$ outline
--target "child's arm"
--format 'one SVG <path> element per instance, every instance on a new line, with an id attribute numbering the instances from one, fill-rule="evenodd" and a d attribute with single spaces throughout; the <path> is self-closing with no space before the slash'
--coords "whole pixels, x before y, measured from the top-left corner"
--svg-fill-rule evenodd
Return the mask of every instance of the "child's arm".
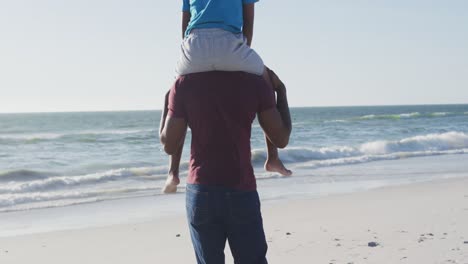
<path id="1" fill-rule="evenodd" d="M 247 40 L 247 45 L 250 46 L 252 41 L 253 36 L 254 16 L 254 11 L 255 3 L 251 3 L 247 4 L 243 4 L 243 33 Z"/>
<path id="2" fill-rule="evenodd" d="M 191 13 L 186 11 L 183 11 L 182 14 L 182 38 L 186 37 L 185 36 L 185 33 L 186 31 L 191 18 Z"/>

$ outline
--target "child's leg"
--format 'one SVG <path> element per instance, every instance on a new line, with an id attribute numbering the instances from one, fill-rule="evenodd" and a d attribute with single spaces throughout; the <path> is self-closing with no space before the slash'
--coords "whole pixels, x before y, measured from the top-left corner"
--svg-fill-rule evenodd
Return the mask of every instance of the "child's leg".
<path id="1" fill-rule="evenodd" d="M 292 171 L 288 170 L 284 165 L 280 159 L 278 154 L 278 150 L 270 141 L 265 134 L 265 139 L 267 147 L 267 159 L 264 166 L 265 170 L 272 172 L 276 172 L 279 173 L 284 176 L 288 176 L 292 175 Z M 269 75 L 267 70 L 265 69 L 263 76 L 266 81 L 273 90 L 273 83 L 272 83 Z"/>
<path id="2" fill-rule="evenodd" d="M 177 190 L 177 186 L 180 182 L 179 177 L 179 166 L 181 158 L 183 147 L 183 142 L 178 150 L 175 154 L 170 156 L 170 166 L 167 179 L 165 185 L 162 190 L 163 193 L 175 193 Z M 165 97 L 165 104 L 162 113 L 160 124 L 160 133 L 163 129 L 165 124 L 168 111 L 168 107 L 169 91 Z M 183 140 L 185 140 L 185 136 Z"/>

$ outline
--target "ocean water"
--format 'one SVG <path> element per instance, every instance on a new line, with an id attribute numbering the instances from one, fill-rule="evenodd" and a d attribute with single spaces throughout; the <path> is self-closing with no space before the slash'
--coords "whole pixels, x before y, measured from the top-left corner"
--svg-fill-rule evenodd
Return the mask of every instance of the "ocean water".
<path id="1" fill-rule="evenodd" d="M 153 197 L 155 201 L 169 201 L 160 194 L 168 168 L 168 158 L 163 151 L 158 139 L 158 130 L 160 111 L 134 111 L 127 112 L 47 113 L 23 114 L 0 114 L 0 213 L 59 207 L 69 207 L 109 200 L 126 199 L 138 197 Z M 360 182 L 377 182 L 378 187 L 398 177 L 409 181 L 422 176 L 405 169 L 415 157 L 455 157 L 449 166 L 438 166 L 436 162 L 429 161 L 432 171 L 442 170 L 436 175 L 445 175 L 450 169 L 468 163 L 468 105 L 429 105 L 421 106 L 335 107 L 305 108 L 292 108 L 293 132 L 289 146 L 280 152 L 281 159 L 296 173 L 287 181 L 275 174 L 266 172 L 262 168 L 266 155 L 264 139 L 258 123 L 254 123 L 251 141 L 252 145 L 252 160 L 260 186 L 270 186 L 271 193 L 287 184 L 309 182 L 308 188 L 303 188 L 300 192 L 313 192 L 318 190 L 311 187 L 327 181 L 332 177 L 334 183 L 345 191 L 348 185 L 339 185 L 340 182 L 350 182 L 359 187 Z M 368 164 L 397 159 L 405 164 L 389 168 L 387 174 L 378 176 L 366 173 Z M 190 136 L 189 132 L 185 144 L 181 168 L 182 183 L 179 189 L 183 193 L 184 181 L 188 167 Z M 355 166 L 359 172 L 330 174 L 344 166 Z M 435 160 L 443 163 L 443 158 Z"/>

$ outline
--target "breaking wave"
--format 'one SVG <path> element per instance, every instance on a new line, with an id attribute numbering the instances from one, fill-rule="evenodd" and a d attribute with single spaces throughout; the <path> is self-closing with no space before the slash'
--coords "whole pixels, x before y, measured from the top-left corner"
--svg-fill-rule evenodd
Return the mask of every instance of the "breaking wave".
<path id="1" fill-rule="evenodd" d="M 92 185 L 128 178 L 135 178 L 140 177 L 148 180 L 162 180 L 166 178 L 167 168 L 163 166 L 161 167 L 125 168 L 90 174 L 74 176 L 61 176 L 49 177 L 41 179 L 36 179 L 24 182 L 24 178 L 29 176 L 33 177 L 37 175 L 43 176 L 45 175 L 38 172 L 20 170 L 6 173 L 4 177 L 9 179 L 11 181 L 0 186 L 0 194 L 6 194 L 44 191 L 55 190 L 70 188 L 75 186 Z"/>
<path id="2" fill-rule="evenodd" d="M 29 170 L 21 169 L 19 170 L 9 171 L 1 173 L 0 174 L 0 182 L 19 181 L 27 181 L 41 179 L 56 175 L 55 173 L 49 172 L 45 172 Z"/>
<path id="3" fill-rule="evenodd" d="M 22 204 L 26 203 L 39 202 L 44 202 L 60 200 L 65 199 L 80 199 L 97 197 L 102 196 L 115 196 L 121 195 L 127 193 L 132 193 L 141 191 L 156 190 L 160 188 L 153 186 L 145 186 L 147 187 L 113 189 L 94 191 L 79 191 L 57 192 L 38 192 L 30 193 L 12 194 L 8 194 L 0 195 L 0 207 L 4 207 Z"/>
<path id="4" fill-rule="evenodd" d="M 121 136 L 133 136 L 139 134 L 152 135 L 156 135 L 156 130 L 150 129 L 143 129 L 139 130 L 135 129 L 136 130 L 88 130 L 76 132 L 64 133 L 42 133 L 20 134 L 0 134 L 0 143 L 35 143 L 44 141 L 61 140 L 77 141 L 81 142 L 86 141 L 94 141 L 99 138 L 106 137 L 114 135 Z"/>
<path id="5" fill-rule="evenodd" d="M 391 115 L 376 115 L 374 114 L 362 116 L 357 119 L 359 119 L 363 120 L 380 119 L 393 119 L 412 118 L 419 117 L 422 115 L 418 112 L 414 112 L 412 113 L 393 114 Z"/>
<path id="6" fill-rule="evenodd" d="M 449 115 L 452 113 L 448 112 L 433 112 L 435 113 L 431 113 L 430 116 L 436 117 L 440 117 Z"/>
<path id="7" fill-rule="evenodd" d="M 412 113 L 390 114 L 375 114 L 365 115 L 357 118 L 357 120 L 376 120 L 387 119 L 396 120 L 414 118 L 424 118 L 439 117 L 443 117 L 456 115 L 460 115 L 462 113 L 442 112 L 424 113 L 416 112 L 412 112 Z M 462 114 L 467 114 L 466 112 Z"/>
<path id="8" fill-rule="evenodd" d="M 23 170 L 8 171 L 0 173 L 0 212 L 62 206 L 130 197 L 153 195 L 162 185 L 167 175 L 167 165 L 157 167 L 143 167 L 114 169 L 102 172 L 71 176 L 61 176 L 56 173 L 43 171 Z M 382 160 L 400 159 L 414 157 L 454 154 L 468 154 L 468 135 L 462 132 L 453 131 L 445 133 L 421 135 L 395 140 L 370 141 L 356 146 L 330 146 L 319 148 L 288 148 L 279 152 L 283 161 L 294 165 L 295 168 L 304 168 L 311 169 L 325 167 L 356 164 Z M 263 164 L 266 158 L 266 151 L 257 149 L 252 151 L 252 162 L 257 168 Z M 184 162 L 181 166 L 181 170 L 188 168 L 188 163 Z"/>
<path id="9" fill-rule="evenodd" d="M 468 134 L 453 131 L 445 133 L 424 135 L 411 137 L 396 141 L 374 141 L 365 143 L 355 147 L 351 146 L 346 146 L 326 147 L 314 149 L 310 148 L 289 148 L 284 150 L 280 150 L 280 155 L 282 160 L 289 163 L 313 161 L 328 166 L 359 163 L 385 159 L 393 159 L 409 157 L 438 155 L 449 154 L 463 154 L 468 153 Z M 263 150 L 252 150 L 252 160 L 255 165 L 261 165 L 266 159 L 266 152 Z"/>

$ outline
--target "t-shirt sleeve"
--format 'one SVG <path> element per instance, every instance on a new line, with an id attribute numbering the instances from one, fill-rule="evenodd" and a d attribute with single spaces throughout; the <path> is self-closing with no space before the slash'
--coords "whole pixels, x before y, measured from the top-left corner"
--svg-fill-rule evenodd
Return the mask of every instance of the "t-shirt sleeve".
<path id="1" fill-rule="evenodd" d="M 249 4 L 258 2 L 260 0 L 242 0 L 243 2 L 243 4 Z"/>
<path id="2" fill-rule="evenodd" d="M 189 12 L 190 10 L 190 0 L 183 0 L 183 4 L 182 11 L 185 12 Z"/>
<path id="3" fill-rule="evenodd" d="M 258 85 L 257 90 L 258 88 L 258 96 L 259 104 L 257 112 L 259 113 L 270 109 L 274 107 L 276 107 L 276 103 L 274 91 L 271 89 L 263 79 L 260 80 L 257 85 Z"/>
<path id="4" fill-rule="evenodd" d="M 179 83 L 177 80 L 174 85 L 171 88 L 169 92 L 168 107 L 168 116 L 175 118 L 181 118 L 186 119 L 187 116 L 186 113 L 184 105 L 182 92 L 180 88 L 179 87 Z"/>

